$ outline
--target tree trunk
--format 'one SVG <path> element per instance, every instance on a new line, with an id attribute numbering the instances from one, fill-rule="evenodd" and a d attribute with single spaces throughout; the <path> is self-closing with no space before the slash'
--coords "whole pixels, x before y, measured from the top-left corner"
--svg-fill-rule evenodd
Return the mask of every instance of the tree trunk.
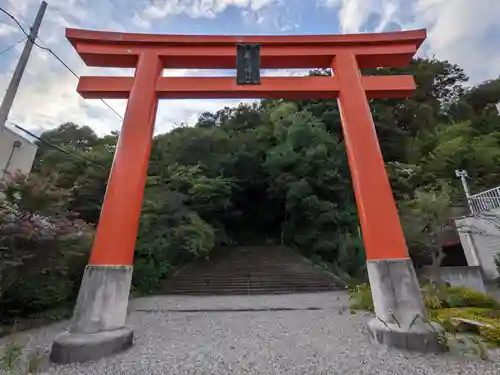
<path id="1" fill-rule="evenodd" d="M 432 270 L 433 284 L 437 295 L 441 298 L 443 291 L 444 281 L 443 283 L 440 267 L 442 262 L 446 255 L 445 254 L 441 246 L 437 245 L 431 250 L 432 256 Z"/>

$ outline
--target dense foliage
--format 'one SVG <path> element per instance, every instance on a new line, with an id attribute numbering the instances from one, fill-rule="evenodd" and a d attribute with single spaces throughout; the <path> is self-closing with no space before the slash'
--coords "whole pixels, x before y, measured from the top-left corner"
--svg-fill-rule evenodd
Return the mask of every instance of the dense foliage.
<path id="1" fill-rule="evenodd" d="M 142 293 L 154 291 L 162 280 L 175 269 L 200 256 L 206 257 L 221 245 L 240 244 L 284 243 L 329 266 L 348 277 L 364 278 L 364 255 L 337 104 L 334 99 L 290 101 L 269 100 L 222 109 L 214 113 L 203 113 L 194 125 L 178 127 L 154 139 L 135 259 L 134 290 Z M 441 197 L 441 187 L 447 185 L 446 198 L 451 205 L 463 205 L 459 181 L 453 172 L 457 168 L 466 169 L 471 177 L 471 189 L 475 191 L 500 185 L 500 119 L 493 104 L 500 100 L 500 79 L 466 87 L 467 77 L 459 67 L 446 61 L 415 59 L 408 68 L 371 70 L 365 74 L 412 73 L 419 87 L 411 99 L 370 100 L 376 128 L 396 200 L 417 203 L 400 206 L 407 217 L 423 211 L 417 200 L 429 202 L 425 192 L 434 192 Z M 32 177 L 28 181 L 35 179 L 50 180 L 54 189 L 59 189 L 66 194 L 58 199 L 66 212 L 91 225 L 97 224 L 118 133 L 99 138 L 89 127 L 68 123 L 43 134 Z M 417 239 L 409 242 L 416 254 L 428 240 L 425 223 L 420 222 Z M 23 205 L 30 196 L 23 193 L 17 205 Z M 440 213 L 425 211 L 428 219 Z M 66 149 L 71 155 L 64 154 L 54 146 Z M 316 75 L 329 73 L 315 70 Z"/>
<path id="2" fill-rule="evenodd" d="M 72 299 L 79 286 L 83 267 L 86 263 L 93 232 L 91 227 L 66 209 L 66 191 L 56 186 L 51 178 L 40 179 L 35 176 L 26 181 L 23 175 L 8 176 L 2 184 L 2 189 L 5 196 L 0 208 L 0 248 L 1 252 L 0 273 L 0 321 L 7 319 L 61 306 Z"/>

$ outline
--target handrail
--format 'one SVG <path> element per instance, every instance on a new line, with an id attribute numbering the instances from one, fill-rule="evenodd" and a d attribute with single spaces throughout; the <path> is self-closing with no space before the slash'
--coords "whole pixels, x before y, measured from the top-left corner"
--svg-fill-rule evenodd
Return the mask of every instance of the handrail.
<path id="1" fill-rule="evenodd" d="M 483 191 L 479 193 L 474 194 L 470 197 L 478 197 L 482 195 L 493 191 L 498 190 L 500 189 L 500 185 L 499 187 L 497 187 L 487 190 Z"/>
<path id="2" fill-rule="evenodd" d="M 496 187 L 473 195 L 468 198 L 469 207 L 472 213 L 474 214 L 490 210 L 497 208 L 500 208 L 500 187 Z"/>

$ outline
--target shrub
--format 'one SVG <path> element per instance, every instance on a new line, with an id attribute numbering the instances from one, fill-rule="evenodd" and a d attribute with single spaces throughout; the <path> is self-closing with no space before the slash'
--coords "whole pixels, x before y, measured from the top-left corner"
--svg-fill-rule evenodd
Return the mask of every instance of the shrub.
<path id="1" fill-rule="evenodd" d="M 473 307 L 492 308 L 496 308 L 500 307 L 499 303 L 497 301 L 486 294 L 479 292 L 473 290 L 468 288 L 462 287 L 447 287 L 445 290 L 445 301 L 448 306 L 452 308 L 455 307 Z"/>
<path id="2" fill-rule="evenodd" d="M 351 308 L 355 310 L 364 310 L 374 312 L 373 300 L 369 284 L 365 283 L 364 284 L 356 285 L 349 287 L 349 289 Z M 439 297 L 433 292 L 433 289 L 428 286 L 422 287 L 424 303 L 428 310 L 439 309 L 443 304 Z"/>
<path id="3" fill-rule="evenodd" d="M 480 308 L 464 307 L 462 308 L 446 308 L 437 310 L 433 310 L 429 312 L 431 320 L 435 321 L 442 325 L 448 332 L 454 333 L 457 329 L 458 322 L 454 321 L 453 318 L 462 318 L 488 324 L 489 326 L 478 327 L 478 331 L 479 335 L 489 342 L 500 346 L 500 311 L 487 308 Z"/>
<path id="4" fill-rule="evenodd" d="M 479 331 L 480 332 L 480 336 L 484 338 L 487 341 L 496 345 L 500 345 L 500 323 L 496 323 L 498 324 L 496 326 L 492 328 L 488 327 L 481 327 Z"/>
<path id="5" fill-rule="evenodd" d="M 350 302 L 351 309 L 356 310 L 363 310 L 367 311 L 374 312 L 373 298 L 371 293 L 370 286 L 366 283 L 358 285 L 353 287 L 349 288 Z"/>
<path id="6" fill-rule="evenodd" d="M 441 308 L 442 304 L 440 298 L 436 295 L 424 293 L 423 295 L 424 303 L 427 309 L 437 309 Z"/>
<path id="7" fill-rule="evenodd" d="M 213 228 L 195 213 L 184 214 L 178 221 L 172 221 L 167 228 L 164 223 L 166 219 L 161 215 L 146 215 L 142 217 L 139 239 L 136 249 L 134 265 L 133 291 L 139 294 L 152 293 L 158 290 L 161 281 L 165 279 L 178 267 L 199 257 L 208 257 L 215 246 L 215 234 Z"/>
<path id="8" fill-rule="evenodd" d="M 195 213 L 188 215 L 186 223 L 175 228 L 172 233 L 172 240 L 181 248 L 195 257 L 203 257 L 207 258 L 210 253 L 213 249 L 215 245 L 215 233 L 213 228 Z"/>
<path id="9" fill-rule="evenodd" d="M 429 309 L 435 309 L 443 307 L 455 308 L 456 307 L 466 307 L 489 308 L 500 308 L 500 305 L 497 301 L 486 294 L 465 287 L 447 286 L 442 286 L 438 293 L 431 284 L 426 284 L 421 287 L 426 307 Z"/>
<path id="10" fill-rule="evenodd" d="M 14 341 L 10 341 L 1 349 L 3 349 L 0 355 L 0 370 L 9 375 L 25 375 L 39 373 L 42 356 L 40 352 L 40 347 L 27 353 L 24 346 Z"/>
<path id="11" fill-rule="evenodd" d="M 138 296 L 157 292 L 160 282 L 168 277 L 173 269 L 172 265 L 166 261 L 157 260 L 154 255 L 149 258 L 141 257 L 136 259 L 134 263 L 134 271 L 133 282 L 131 292 L 133 296 Z"/>
<path id="12" fill-rule="evenodd" d="M 59 306 L 75 297 L 91 243 L 93 230 L 70 212 L 66 211 L 63 203 L 66 192 L 56 188 L 48 182 L 35 175 L 28 180 L 23 176 L 15 175 L 6 180 L 1 187 L 6 197 L 0 204 L 0 246 L 2 262 L 0 264 L 0 307 L 0 320 L 25 316 L 47 309 Z"/>

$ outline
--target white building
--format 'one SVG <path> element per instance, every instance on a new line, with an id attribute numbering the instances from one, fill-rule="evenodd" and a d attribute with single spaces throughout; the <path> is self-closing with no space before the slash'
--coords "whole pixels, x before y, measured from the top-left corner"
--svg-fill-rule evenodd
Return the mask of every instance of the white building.
<path id="1" fill-rule="evenodd" d="M 494 261 L 496 255 L 500 255 L 500 186 L 493 189 L 469 196 L 468 199 L 471 214 L 457 219 L 455 221 L 464 253 L 469 266 L 479 266 L 485 279 L 494 279 L 500 276 Z"/>
<path id="2" fill-rule="evenodd" d="M 29 174 L 31 170 L 36 154 L 38 147 L 31 141 L 21 135 L 6 127 L 0 130 L 0 180 L 4 178 L 5 173 L 13 173 L 18 171 L 24 174 Z"/>

